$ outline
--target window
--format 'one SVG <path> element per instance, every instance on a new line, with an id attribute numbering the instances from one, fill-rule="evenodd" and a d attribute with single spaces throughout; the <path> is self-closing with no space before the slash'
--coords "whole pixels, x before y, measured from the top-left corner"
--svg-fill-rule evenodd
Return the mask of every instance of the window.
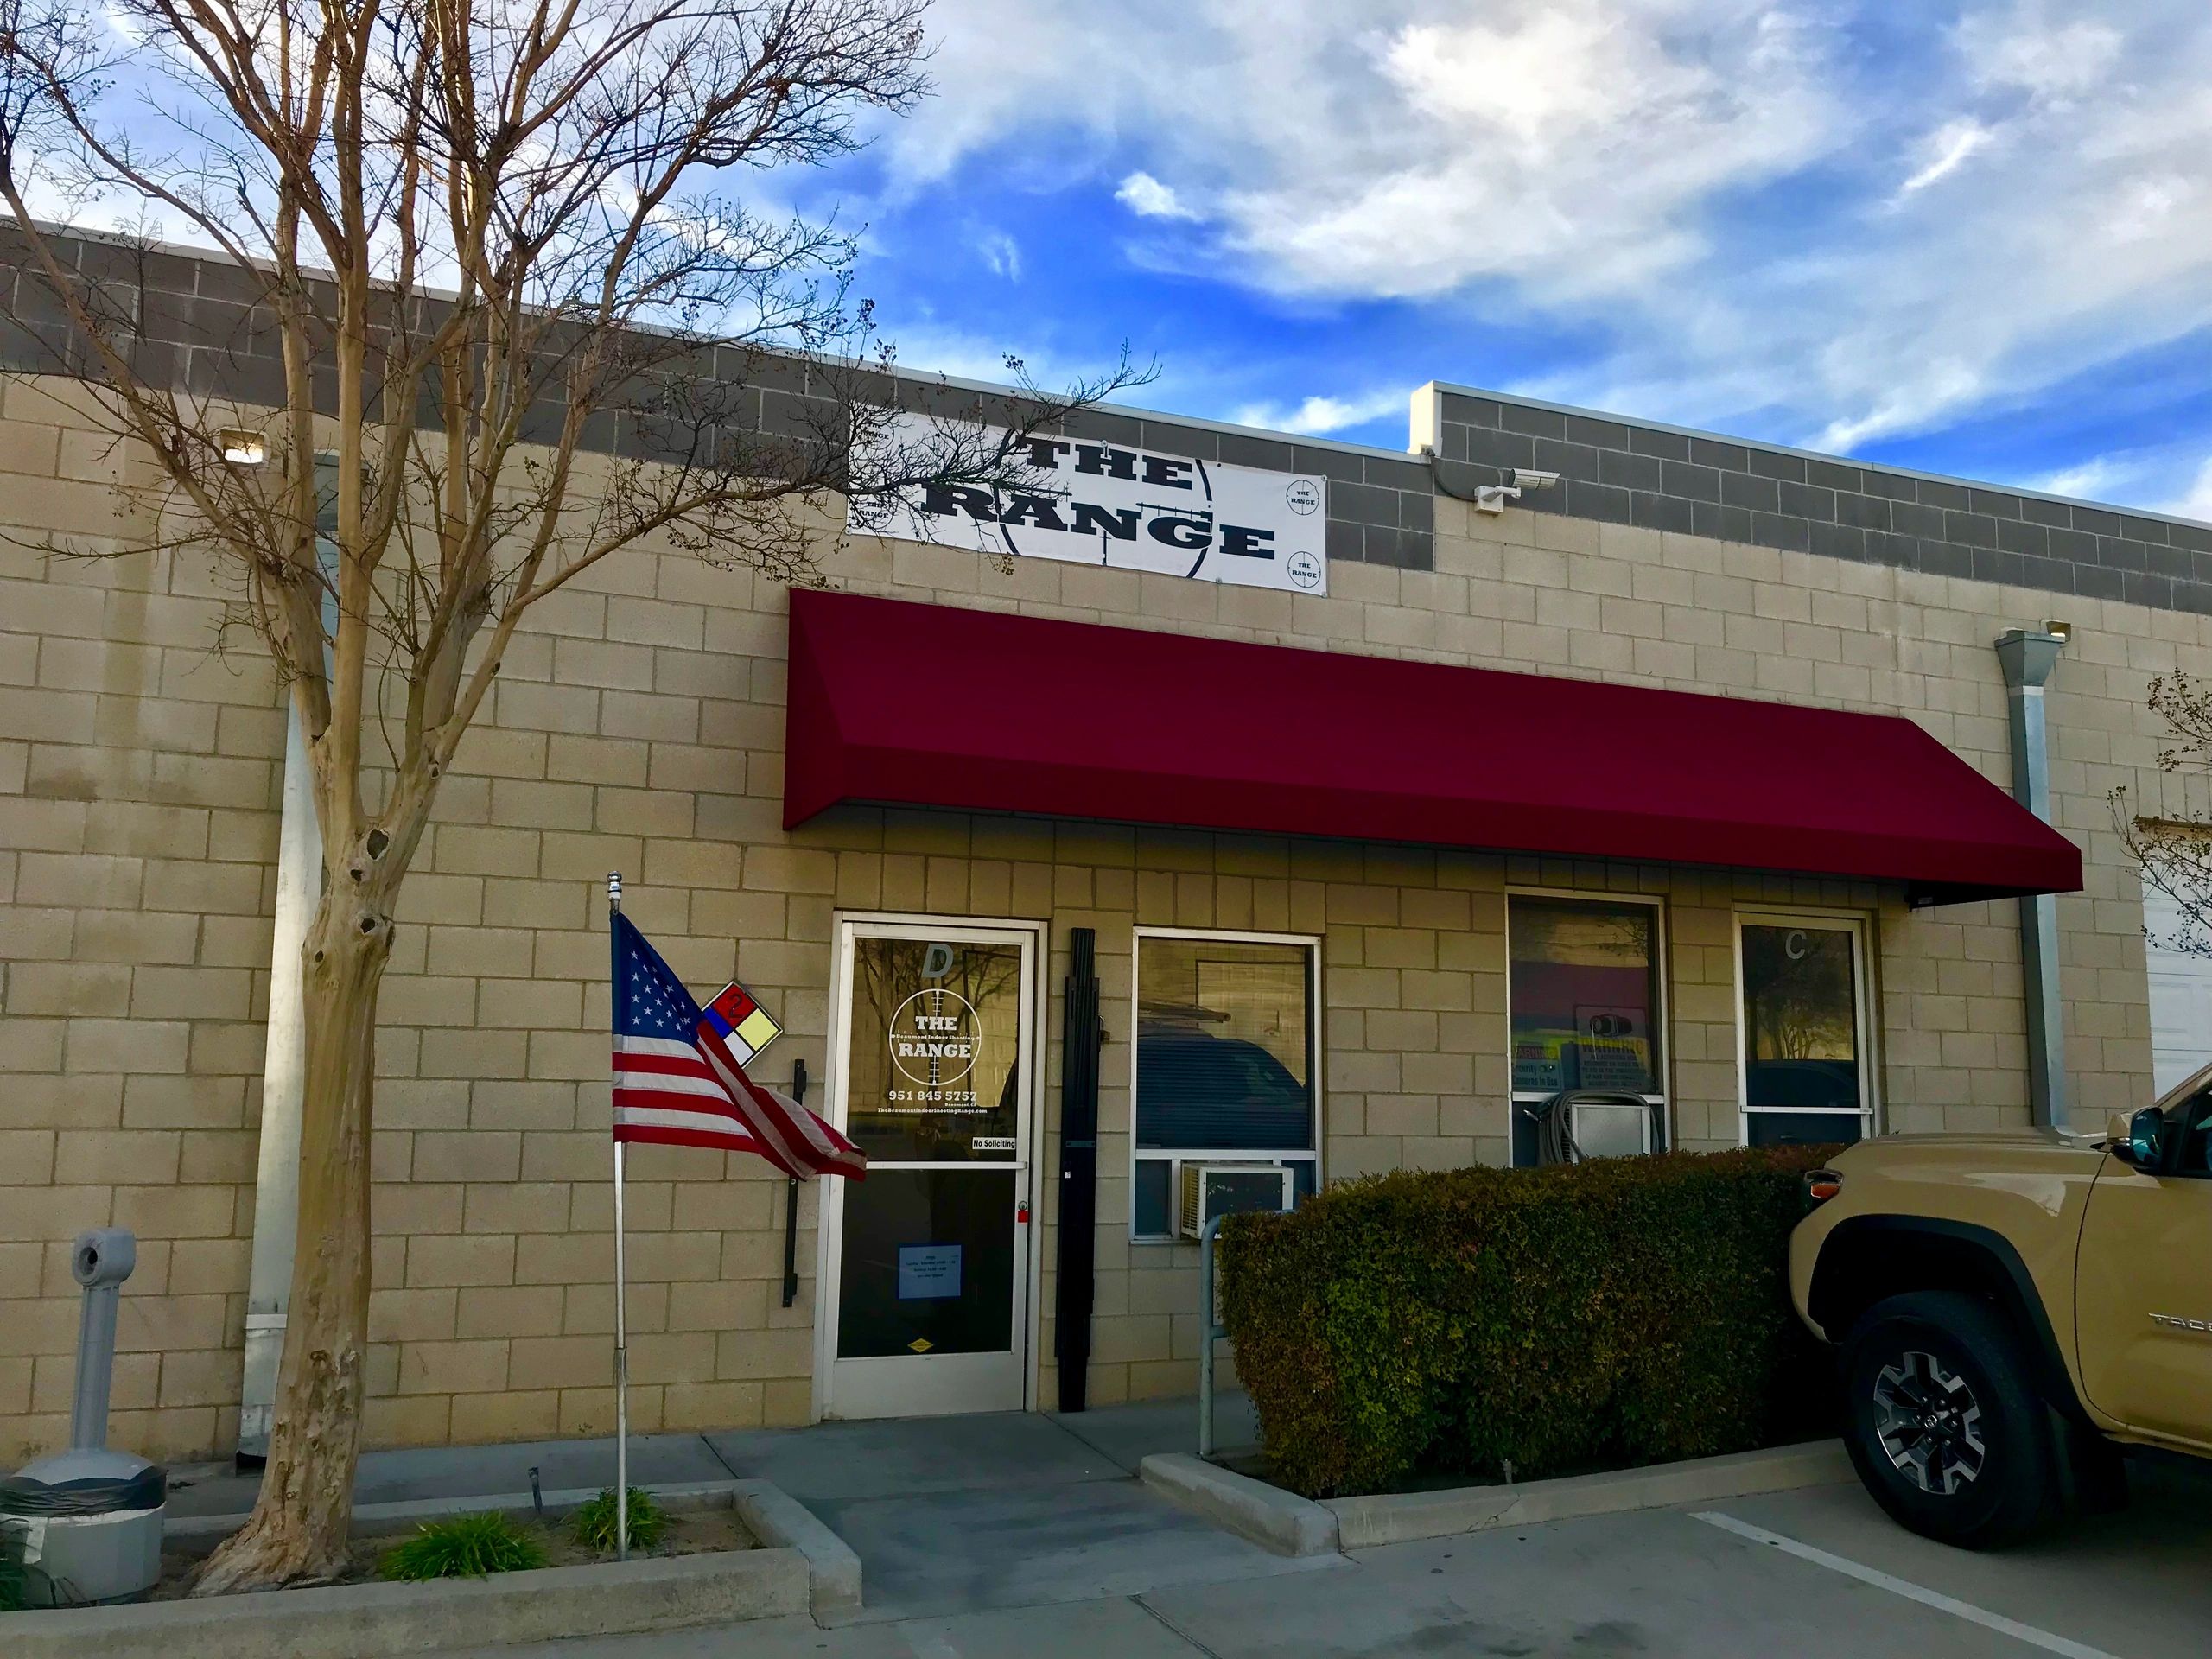
<path id="1" fill-rule="evenodd" d="M 1168 1239 L 1177 1232 L 1178 1165 L 1188 1161 L 1288 1164 L 1300 1198 L 1314 1190 L 1318 1179 L 1316 1045 L 1318 945 L 1313 940 L 1141 931 L 1136 937 L 1132 1233 L 1136 1238 Z"/>
<path id="2" fill-rule="evenodd" d="M 1859 920 L 1828 917 L 1758 916 L 1738 918 L 1738 945 L 1741 1017 L 1738 1020 L 1744 1144 L 1753 1147 L 1855 1141 L 1872 1133 L 1872 1096 L 1866 1040 L 1864 929 Z"/>
<path id="3" fill-rule="evenodd" d="M 1638 1094 L 1653 1108 L 1653 1146 L 1664 1144 L 1666 1110 L 1663 1061 L 1658 1037 L 1664 1021 L 1660 979 L 1660 909 L 1655 902 L 1510 894 L 1508 899 L 1508 995 L 1513 1109 L 1513 1161 L 1522 1166 L 1538 1162 L 1537 1127 L 1526 1110 L 1562 1090 L 1601 1090 Z"/>

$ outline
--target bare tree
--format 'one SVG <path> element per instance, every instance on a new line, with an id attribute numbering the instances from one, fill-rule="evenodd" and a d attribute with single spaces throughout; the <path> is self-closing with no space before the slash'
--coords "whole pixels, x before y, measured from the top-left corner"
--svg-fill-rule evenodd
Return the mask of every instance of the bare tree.
<path id="1" fill-rule="evenodd" d="M 818 165 L 855 149 L 861 115 L 907 110 L 925 92 L 921 0 L 0 0 L 0 192 L 13 219 L 10 257 L 42 284 L 56 366 L 96 385 L 111 429 L 143 459 L 141 504 L 162 546 L 208 555 L 235 579 L 237 616 L 278 665 L 308 743 L 326 876 L 304 951 L 307 1059 L 296 1260 L 270 1448 L 254 1516 L 208 1564 L 200 1594 L 332 1578 L 344 1564 L 364 1391 L 373 1029 L 399 892 L 444 777 L 529 609 L 602 560 L 641 549 L 689 550 L 712 563 L 805 581 L 836 498 L 857 524 L 925 481 L 1016 485 L 1023 439 L 1135 378 L 1127 366 L 1051 397 L 1009 363 L 1023 396 L 964 401 L 920 435 L 889 414 L 899 379 L 849 286 L 855 245 L 832 226 L 766 214 L 708 188 L 719 176 Z M 40 219 L 116 200 L 215 250 L 237 274 L 265 349 L 260 381 L 181 386 L 146 336 L 130 242 L 91 247 Z"/>
<path id="2" fill-rule="evenodd" d="M 2138 861 L 2145 887 L 2168 895 L 2179 914 L 2171 935 L 2157 942 L 2190 954 L 2212 957 L 2212 821 L 2204 812 L 2212 781 L 2212 683 L 2177 670 L 2151 679 L 2147 704 L 2165 727 L 2165 741 L 2156 757 L 2163 798 L 2157 810 L 2146 812 L 2131 805 L 2127 788 L 2115 788 L 2109 797 L 2115 823 L 2127 850 Z M 2180 811 L 2171 810 L 2176 800 L 2187 804 Z"/>

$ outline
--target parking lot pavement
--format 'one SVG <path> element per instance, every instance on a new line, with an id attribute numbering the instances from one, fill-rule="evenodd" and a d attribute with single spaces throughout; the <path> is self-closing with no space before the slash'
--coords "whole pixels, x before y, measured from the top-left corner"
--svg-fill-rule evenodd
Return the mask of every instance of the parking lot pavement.
<path id="1" fill-rule="evenodd" d="M 1936 1545 L 1894 1527 L 1855 1484 L 1747 1499 L 1717 1507 L 1727 1515 L 1863 1566 L 2127 1659 L 2212 1652 L 2212 1475 L 2139 1463 L 2133 1469 L 2133 1503 L 2119 1513 L 2071 1523 L 2040 1540 L 2005 1551 L 1975 1554 Z"/>
<path id="2" fill-rule="evenodd" d="M 1894 1528 L 1854 1484 L 1478 1534 L 1362 1552 L 1337 1569 L 1203 1583 L 1166 1581 L 1096 1599 L 866 1624 L 825 1632 L 800 1619 L 633 1638 L 599 1638 L 498 1651 L 502 1659 L 1167 1659 L 1198 1654 L 1218 1659 L 1356 1659 L 1361 1656 L 1682 1656 L 1684 1659 L 2202 1659 L 2212 1627 L 2212 1484 L 2156 1471 L 2138 1475 L 2136 1503 L 2124 1513 L 2072 1525 L 2043 1542 L 1995 1554 L 1973 1554 L 1930 1543 Z"/>

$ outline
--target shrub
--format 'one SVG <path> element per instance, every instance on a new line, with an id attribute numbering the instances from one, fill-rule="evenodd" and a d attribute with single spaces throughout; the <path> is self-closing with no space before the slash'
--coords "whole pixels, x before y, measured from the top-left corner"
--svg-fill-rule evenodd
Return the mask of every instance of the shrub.
<path id="1" fill-rule="evenodd" d="M 613 1552 L 617 1547 L 617 1515 L 613 1489 L 608 1487 L 578 1508 L 571 1520 L 575 1536 L 579 1543 L 605 1552 Z M 632 1486 L 628 1493 L 629 1544 L 634 1549 L 651 1550 L 659 1540 L 668 1525 L 669 1516 L 644 1490 Z"/>
<path id="2" fill-rule="evenodd" d="M 379 1575 L 387 1580 L 415 1580 L 464 1577 L 485 1577 L 493 1573 L 543 1567 L 547 1564 L 546 1554 L 536 1533 L 501 1512 L 488 1512 L 461 1516 L 422 1525 L 413 1535 L 383 1555 L 379 1564 Z"/>
<path id="3" fill-rule="evenodd" d="M 1743 1451 L 1817 1432 L 1829 1416 L 1828 1369 L 1792 1312 L 1787 1289 L 1787 1236 L 1806 1211 L 1801 1176 L 1833 1147 L 1600 1160 L 1536 1170 L 1486 1168 L 1380 1175 L 1327 1190 L 1288 1215 L 1236 1215 L 1223 1229 L 1220 1268 L 1224 1316 L 1274 1469 L 1291 1487 L 1315 1497 L 1384 1489 L 1418 1469 L 1493 1475 L 1509 1459 L 1519 1477 Z"/>

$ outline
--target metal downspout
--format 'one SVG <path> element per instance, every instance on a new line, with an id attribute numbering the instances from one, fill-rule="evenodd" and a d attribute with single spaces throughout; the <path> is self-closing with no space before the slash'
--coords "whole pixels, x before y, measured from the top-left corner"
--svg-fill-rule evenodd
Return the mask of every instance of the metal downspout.
<path id="1" fill-rule="evenodd" d="M 2059 945 L 2056 896 L 2046 893 L 2020 898 L 2019 907 L 2031 1117 L 2037 1126 L 2063 1127 L 2068 1120 L 2063 1016 L 2060 998 Z M 2046 823 L 2051 823 L 2051 797 L 2044 691 L 2066 641 L 2061 635 L 2039 630 L 2013 629 L 2001 635 L 1995 646 L 2006 683 L 2015 798 Z"/>
<path id="2" fill-rule="evenodd" d="M 266 1457 L 292 1276 L 296 1227 L 299 1148 L 306 1054 L 302 982 L 302 947 L 319 898 L 322 861 L 304 735 L 296 713 L 288 724 L 251 1261 L 238 1455 L 243 1461 Z"/>
<path id="3" fill-rule="evenodd" d="M 306 1062 L 302 949 L 321 893 L 322 857 L 306 736 L 287 689 L 287 730 L 251 1245 L 237 1457 L 240 1464 L 258 1465 L 267 1455 L 283 1350 L 296 1240 L 299 1151 Z M 326 582 L 321 617 L 326 639 L 336 628 L 334 517 L 336 462 L 331 456 L 315 458 L 318 522 L 317 556 Z"/>

